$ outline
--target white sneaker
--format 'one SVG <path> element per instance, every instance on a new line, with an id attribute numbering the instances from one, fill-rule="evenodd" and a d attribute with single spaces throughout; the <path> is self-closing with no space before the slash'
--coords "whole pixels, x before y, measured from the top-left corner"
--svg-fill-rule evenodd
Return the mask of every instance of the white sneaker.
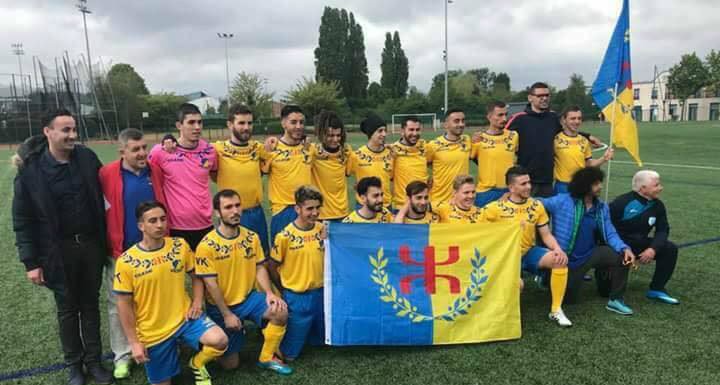
<path id="1" fill-rule="evenodd" d="M 571 327 L 572 323 L 567 317 L 564 313 L 562 309 L 560 309 L 556 312 L 552 312 L 548 314 L 548 318 L 551 320 L 556 322 L 559 326 L 564 327 Z"/>

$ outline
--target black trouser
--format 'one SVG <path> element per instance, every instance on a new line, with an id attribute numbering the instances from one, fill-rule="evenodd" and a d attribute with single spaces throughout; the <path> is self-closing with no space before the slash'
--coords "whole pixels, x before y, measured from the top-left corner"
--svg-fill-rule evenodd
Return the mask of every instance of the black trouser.
<path id="1" fill-rule="evenodd" d="M 656 263 L 655 270 L 650 285 L 650 290 L 665 291 L 665 286 L 670 279 L 674 271 L 676 265 L 678 254 L 678 249 L 676 245 L 670 241 L 666 241 L 664 246 L 656 251 L 655 261 Z M 632 249 L 636 256 L 649 247 L 654 239 L 648 238 L 640 241 L 636 241 L 626 242 Z"/>
<path id="2" fill-rule="evenodd" d="M 100 362 L 102 352 L 100 328 L 99 293 L 102 283 L 102 274 L 105 261 L 105 251 L 98 240 L 90 238 L 80 238 L 61 241 L 61 251 L 63 259 L 65 279 L 49 288 L 53 291 L 57 309 L 57 316 L 59 324 L 59 332 L 66 365 L 75 365 L 80 363 L 95 364 Z"/>
<path id="3" fill-rule="evenodd" d="M 531 196 L 536 197 L 544 197 L 542 198 L 553 197 L 554 193 L 553 183 L 546 183 L 532 182 Z"/>
<path id="4" fill-rule="evenodd" d="M 628 267 L 623 265 L 623 257 L 607 246 L 596 246 L 591 255 L 583 265 L 569 269 L 568 281 L 567 288 L 564 299 L 564 303 L 570 304 L 578 302 L 580 289 L 583 283 L 583 277 L 591 268 L 595 268 L 595 275 L 598 292 L 602 297 L 608 297 L 611 299 L 621 299 L 626 289 L 628 277 Z"/>
<path id="5" fill-rule="evenodd" d="M 214 229 L 213 226 L 211 226 L 205 229 L 195 230 L 188 230 L 170 229 L 170 235 L 174 237 L 179 237 L 184 239 L 190 246 L 193 251 L 195 250 L 197 246 L 205 235 Z"/>

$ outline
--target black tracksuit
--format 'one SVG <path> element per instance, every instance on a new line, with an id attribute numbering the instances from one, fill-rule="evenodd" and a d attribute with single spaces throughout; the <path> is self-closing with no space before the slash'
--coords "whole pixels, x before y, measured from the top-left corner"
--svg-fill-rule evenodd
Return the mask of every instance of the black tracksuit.
<path id="1" fill-rule="evenodd" d="M 629 245 L 636 255 L 648 248 L 653 248 L 656 253 L 655 259 L 656 267 L 650 286 L 651 290 L 665 291 L 665 286 L 673 274 L 677 262 L 678 250 L 676 245 L 668 240 L 669 232 L 669 226 L 665 206 L 661 200 L 648 200 L 634 191 L 618 196 L 610 205 L 610 209 L 612 221 L 618 233 L 625 243 Z M 654 230 L 654 234 L 651 238 L 650 233 Z"/>

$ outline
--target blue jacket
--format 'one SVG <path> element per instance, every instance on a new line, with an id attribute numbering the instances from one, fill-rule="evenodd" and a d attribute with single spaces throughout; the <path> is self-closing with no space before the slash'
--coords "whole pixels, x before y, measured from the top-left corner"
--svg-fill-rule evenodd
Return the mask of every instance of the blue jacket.
<path id="1" fill-rule="evenodd" d="M 580 222 L 585 209 L 583 201 L 572 198 L 568 193 L 563 193 L 550 198 L 544 198 L 540 199 L 551 218 L 552 232 L 557 241 L 562 249 L 570 256 L 574 247 L 575 239 Z M 595 218 L 597 227 L 600 231 L 603 241 L 617 253 L 621 253 L 624 249 L 629 248 L 621 239 L 611 221 L 608 205 L 596 198 L 595 203 L 598 207 Z"/>

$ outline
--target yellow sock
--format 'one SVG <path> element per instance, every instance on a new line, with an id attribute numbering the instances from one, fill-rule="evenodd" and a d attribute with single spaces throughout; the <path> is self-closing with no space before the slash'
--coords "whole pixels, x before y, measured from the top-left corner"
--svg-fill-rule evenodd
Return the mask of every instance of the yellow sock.
<path id="1" fill-rule="evenodd" d="M 281 326 L 270 323 L 263 329 L 264 340 L 259 359 L 260 362 L 266 362 L 271 360 L 275 352 L 277 351 L 286 331 L 286 326 Z"/>
<path id="2" fill-rule="evenodd" d="M 568 275 L 568 267 L 563 267 L 561 268 L 555 268 L 551 270 L 550 285 L 552 301 L 551 308 L 551 312 L 557 312 L 561 307 L 566 289 L 567 285 Z"/>
<path id="3" fill-rule="evenodd" d="M 191 361 L 192 366 L 197 369 L 203 367 L 207 363 L 220 356 L 224 353 L 226 349 L 219 350 L 207 345 L 203 345 L 202 349 L 198 353 L 194 355 Z"/>

